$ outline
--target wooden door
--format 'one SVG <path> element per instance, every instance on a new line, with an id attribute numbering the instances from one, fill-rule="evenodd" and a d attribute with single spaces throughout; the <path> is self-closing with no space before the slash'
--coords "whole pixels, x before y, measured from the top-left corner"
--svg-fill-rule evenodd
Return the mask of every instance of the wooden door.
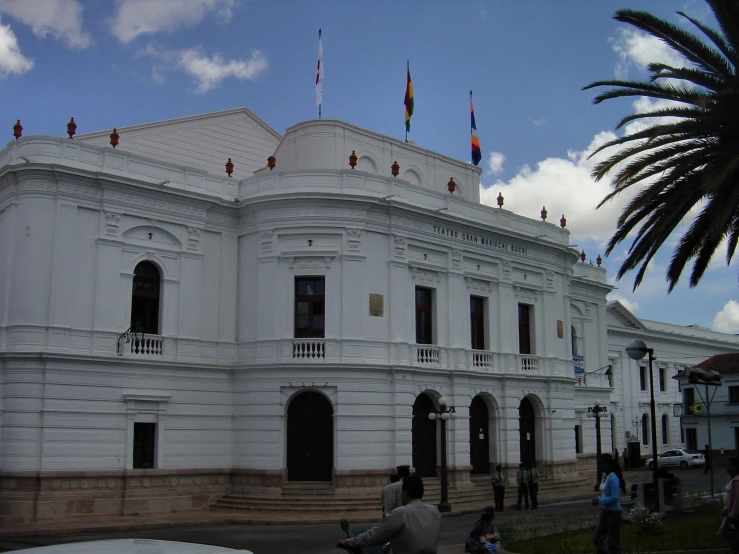
<path id="1" fill-rule="evenodd" d="M 533 465 L 536 461 L 536 439 L 535 428 L 536 420 L 533 405 L 526 397 L 521 402 L 519 408 L 520 449 L 520 462 L 526 465 Z"/>
<path id="2" fill-rule="evenodd" d="M 470 463 L 472 467 L 471 473 L 476 474 L 486 474 L 490 473 L 489 451 L 489 415 L 487 407 L 484 401 L 480 396 L 476 396 L 472 401 L 469 409 L 470 413 L 469 425 L 470 439 Z"/>
<path id="3" fill-rule="evenodd" d="M 420 477 L 435 477 L 437 462 L 437 421 L 431 421 L 428 416 L 434 409 L 432 400 L 425 394 L 421 394 L 417 398 L 413 406 L 412 429 L 412 464 L 416 471 L 416 475 Z"/>
<path id="4" fill-rule="evenodd" d="M 321 393 L 311 391 L 299 394 L 291 402 L 288 408 L 287 433 L 287 465 L 289 481 L 331 481 L 333 466 L 333 411 L 330 403 Z"/>

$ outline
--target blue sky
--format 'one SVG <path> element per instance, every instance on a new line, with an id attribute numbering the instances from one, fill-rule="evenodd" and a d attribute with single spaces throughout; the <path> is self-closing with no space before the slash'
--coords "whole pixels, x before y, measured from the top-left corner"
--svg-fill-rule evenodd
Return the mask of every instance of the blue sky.
<path id="1" fill-rule="evenodd" d="M 644 100 L 619 100 L 593 106 L 594 91 L 581 91 L 588 82 L 616 77 L 642 78 L 646 62 L 670 56 L 658 42 L 649 40 L 611 19 L 618 8 L 644 9 L 682 25 L 678 9 L 712 24 L 709 11 L 703 0 L 502 0 L 476 1 L 202 0 L 0 0 L 0 123 L 5 120 L 8 140 L 16 119 L 21 119 L 25 134 L 64 135 L 67 121 L 73 115 L 81 133 L 245 106 L 279 132 L 300 121 L 317 117 L 314 92 L 318 29 L 323 28 L 324 68 L 323 117 L 340 119 L 393 137 L 404 138 L 403 105 L 406 60 L 410 60 L 416 99 L 411 134 L 417 145 L 459 159 L 470 160 L 468 94 L 472 88 L 483 156 L 482 199 L 490 204 L 501 191 L 508 210 L 535 218 L 545 204 L 552 222 L 566 215 L 573 243 L 595 261 L 613 230 L 623 199 L 597 211 L 595 207 L 608 190 L 607 183 L 594 183 L 589 175 L 594 162 L 586 156 L 611 136 L 620 117 L 649 107 Z M 720 252 L 698 288 L 688 289 L 686 279 L 668 296 L 663 274 L 671 252 L 665 250 L 654 262 L 643 284 L 632 294 L 633 274 L 616 283 L 615 293 L 639 317 L 684 325 L 697 324 L 727 332 L 739 332 L 736 262 L 728 269 Z M 603 262 L 612 276 L 625 252 L 624 246 Z"/>

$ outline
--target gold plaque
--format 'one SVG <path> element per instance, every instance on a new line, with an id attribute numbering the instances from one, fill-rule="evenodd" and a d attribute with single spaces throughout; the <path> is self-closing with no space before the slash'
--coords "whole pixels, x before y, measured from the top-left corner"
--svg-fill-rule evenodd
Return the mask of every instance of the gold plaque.
<path id="1" fill-rule="evenodd" d="M 562 320 L 558 320 L 557 323 L 557 334 L 558 338 L 563 339 L 564 337 L 564 324 Z"/>

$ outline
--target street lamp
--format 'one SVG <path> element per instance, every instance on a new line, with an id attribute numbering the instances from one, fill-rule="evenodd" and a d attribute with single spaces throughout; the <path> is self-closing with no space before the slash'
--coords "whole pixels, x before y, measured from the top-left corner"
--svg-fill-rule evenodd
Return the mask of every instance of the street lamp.
<path id="1" fill-rule="evenodd" d="M 706 461 L 710 477 L 710 493 L 712 499 L 714 494 L 714 483 L 713 460 L 712 452 L 713 448 L 711 426 L 711 414 L 710 410 L 714 395 L 718 387 L 722 386 L 721 376 L 718 372 L 711 370 L 706 370 L 696 367 L 685 369 L 685 376 L 690 384 L 698 385 L 701 384 L 705 385 L 705 400 L 697 386 L 695 389 L 701 397 L 706 407 L 707 426 L 708 436 L 708 454 L 709 458 Z M 715 387 L 713 395 L 709 396 L 709 386 Z"/>
<path id="2" fill-rule="evenodd" d="M 651 404 L 650 402 L 652 446 L 654 496 L 655 502 L 655 511 L 659 511 L 658 455 L 657 450 L 656 415 L 653 380 L 653 349 L 647 347 L 643 340 L 633 339 L 627 346 L 625 350 L 627 354 L 630 358 L 638 361 L 642 359 L 648 354 L 650 386 Z"/>
<path id="3" fill-rule="evenodd" d="M 429 419 L 433 421 L 439 419 L 441 426 L 441 500 L 438 506 L 439 512 L 451 512 L 451 506 L 448 501 L 448 486 L 447 475 L 446 452 L 447 448 L 446 439 L 446 423 L 450 418 L 452 413 L 456 411 L 454 406 L 448 406 L 447 398 L 442 396 L 438 399 L 439 407 L 439 411 L 433 411 L 428 414 Z"/>
<path id="4" fill-rule="evenodd" d="M 594 406 L 588 408 L 587 417 L 595 417 L 596 437 L 596 448 L 597 456 L 596 460 L 597 480 L 594 491 L 600 487 L 600 485 L 602 478 L 601 455 L 601 429 L 600 424 L 601 414 L 607 412 L 607 406 L 600 407 L 600 400 L 596 400 Z"/>

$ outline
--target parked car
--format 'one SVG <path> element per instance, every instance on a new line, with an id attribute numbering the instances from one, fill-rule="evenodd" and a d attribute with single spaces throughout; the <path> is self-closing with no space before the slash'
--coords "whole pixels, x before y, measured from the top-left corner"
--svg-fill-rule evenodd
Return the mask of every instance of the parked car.
<path id="1" fill-rule="evenodd" d="M 239 550 L 223 547 L 192 543 L 147 539 L 114 539 L 108 540 L 67 543 L 20 550 L 14 552 L 26 554 L 168 554 L 253 554 L 247 550 Z"/>
<path id="2" fill-rule="evenodd" d="M 703 454 L 696 452 L 692 452 L 680 449 L 669 450 L 658 456 L 658 467 L 678 467 L 685 469 L 693 467 L 704 466 L 706 462 Z M 653 468 L 653 458 L 649 458 L 646 463 L 649 468 Z"/>

